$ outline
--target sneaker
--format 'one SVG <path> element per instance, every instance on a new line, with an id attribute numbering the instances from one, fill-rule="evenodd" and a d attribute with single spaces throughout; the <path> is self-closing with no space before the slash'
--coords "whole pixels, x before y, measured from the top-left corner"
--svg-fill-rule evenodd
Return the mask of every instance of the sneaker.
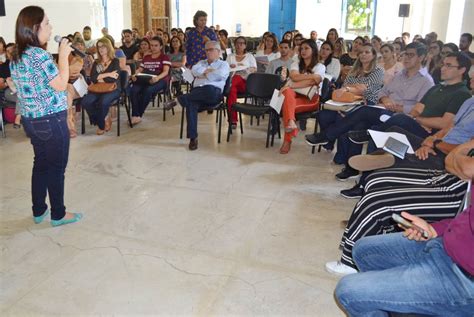
<path id="1" fill-rule="evenodd" d="M 367 143 L 370 139 L 370 137 L 369 133 L 365 130 L 358 130 L 356 131 L 349 131 L 348 133 L 348 137 L 350 140 L 352 142 L 356 144 L 363 144 Z"/>
<path id="2" fill-rule="evenodd" d="M 364 192 L 363 188 L 357 183 L 352 188 L 343 190 L 340 191 L 340 195 L 345 198 L 350 199 L 356 199 L 361 198 Z"/>
<path id="3" fill-rule="evenodd" d="M 318 133 L 314 134 L 311 134 L 305 135 L 305 139 L 307 144 L 311 146 L 324 145 L 328 143 L 329 141 L 323 133 Z"/>
<path id="4" fill-rule="evenodd" d="M 391 154 L 383 152 L 375 152 L 365 155 L 358 155 L 354 156 L 349 159 L 348 164 L 352 167 L 360 171 L 370 171 L 378 169 L 386 168 L 395 165 L 395 157 Z"/>
<path id="5" fill-rule="evenodd" d="M 333 261 L 331 262 L 327 262 L 325 265 L 326 271 L 332 274 L 341 275 L 343 275 L 341 276 L 357 273 L 359 272 L 355 269 L 338 261 Z"/>
<path id="6" fill-rule="evenodd" d="M 359 171 L 348 166 L 344 168 L 343 168 L 341 172 L 335 175 L 336 179 L 337 179 L 340 181 L 346 181 L 349 179 L 357 178 L 359 175 Z"/>

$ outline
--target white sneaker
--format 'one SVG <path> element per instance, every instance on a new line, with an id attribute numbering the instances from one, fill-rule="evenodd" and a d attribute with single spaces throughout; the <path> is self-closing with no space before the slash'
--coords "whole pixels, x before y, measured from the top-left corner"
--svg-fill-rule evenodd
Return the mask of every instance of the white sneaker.
<path id="1" fill-rule="evenodd" d="M 343 275 L 341 276 L 357 273 L 359 272 L 355 269 L 338 261 L 330 261 L 332 262 L 327 262 L 325 265 L 326 271 L 332 274 L 341 275 Z"/>

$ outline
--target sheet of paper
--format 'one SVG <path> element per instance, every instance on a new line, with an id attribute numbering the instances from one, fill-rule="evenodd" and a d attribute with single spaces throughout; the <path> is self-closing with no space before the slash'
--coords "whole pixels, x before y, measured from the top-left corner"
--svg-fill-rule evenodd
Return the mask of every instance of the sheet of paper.
<path id="1" fill-rule="evenodd" d="M 280 113 L 285 96 L 279 94 L 279 90 L 275 89 L 271 99 L 270 102 L 270 107 L 271 107 L 278 113 Z"/>
<path id="2" fill-rule="evenodd" d="M 150 74 L 140 73 L 135 75 L 138 77 L 150 77 L 148 78 L 159 77 L 156 75 Z"/>
<path id="3" fill-rule="evenodd" d="M 83 97 L 86 93 L 87 95 L 88 87 L 87 83 L 83 77 L 84 76 L 80 76 L 73 84 L 74 87 L 80 97 Z"/>
<path id="4" fill-rule="evenodd" d="M 183 67 L 182 66 L 183 75 L 183 79 L 184 77 L 185 81 L 191 84 L 194 80 L 194 75 L 193 75 L 191 70 L 187 68 Z"/>
<path id="5" fill-rule="evenodd" d="M 358 105 L 362 102 L 360 101 L 356 101 L 351 103 L 343 102 L 339 102 L 331 100 L 329 100 L 324 103 L 333 106 L 339 106 L 341 107 L 351 105 Z"/>
<path id="6" fill-rule="evenodd" d="M 232 54 L 232 49 L 231 48 L 227 48 L 226 50 L 226 54 L 228 55 Z"/>
<path id="7" fill-rule="evenodd" d="M 368 132 L 378 148 L 383 148 L 388 138 L 391 137 L 409 146 L 407 153 L 412 154 L 414 154 L 414 151 L 410 143 L 405 135 L 400 133 L 394 132 L 383 132 L 372 130 L 369 129 Z"/>
<path id="8" fill-rule="evenodd" d="M 261 56 L 255 56 L 256 61 L 259 62 L 263 62 L 268 63 L 269 61 L 269 59 L 267 55 L 263 55 Z"/>
<path id="9" fill-rule="evenodd" d="M 381 122 L 385 122 L 391 118 L 391 116 L 386 114 L 382 114 L 384 115 L 381 115 L 379 119 Z"/>

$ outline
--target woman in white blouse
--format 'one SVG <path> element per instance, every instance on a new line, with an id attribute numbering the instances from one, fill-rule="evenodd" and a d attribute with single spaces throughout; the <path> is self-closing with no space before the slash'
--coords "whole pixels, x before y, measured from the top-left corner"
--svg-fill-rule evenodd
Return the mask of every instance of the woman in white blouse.
<path id="1" fill-rule="evenodd" d="M 244 36 L 239 36 L 234 40 L 235 52 L 227 56 L 227 61 L 230 67 L 231 76 L 233 74 L 231 87 L 227 101 L 228 101 L 228 106 L 232 128 L 236 129 L 237 121 L 237 113 L 231 109 L 236 102 L 238 93 L 242 93 L 246 91 L 246 80 L 249 74 L 255 72 L 257 69 L 257 64 L 254 56 L 250 53 L 246 52 L 246 40 Z"/>
<path id="2" fill-rule="evenodd" d="M 257 72 L 265 72 L 267 66 L 272 60 L 280 58 L 280 54 L 278 50 L 278 42 L 276 37 L 272 32 L 264 37 L 264 46 L 262 50 L 257 50 L 255 57 L 257 57 Z M 267 56 L 267 60 L 259 60 L 258 56 L 259 57 L 263 56 Z"/>
<path id="3" fill-rule="evenodd" d="M 294 89 L 308 87 L 316 85 L 320 88 L 323 79 L 325 75 L 325 66 L 319 62 L 319 57 L 317 45 L 313 40 L 308 39 L 302 42 L 300 48 L 300 61 L 292 64 L 290 71 L 290 81 L 280 91 L 285 97 L 282 108 L 283 123 L 285 128 L 285 135 L 283 144 L 280 149 L 280 154 L 286 154 L 290 151 L 292 138 L 296 136 L 298 132 L 297 126 L 295 120 L 295 114 L 302 112 L 312 111 L 317 109 L 319 105 L 319 95 L 315 94 L 311 100 L 306 96 L 297 94 Z"/>
<path id="4" fill-rule="evenodd" d="M 320 54 L 320 62 L 326 66 L 325 77 L 331 80 L 337 80 L 340 74 L 341 66 L 339 60 L 333 57 L 333 53 L 334 51 L 333 46 L 330 41 L 326 41 L 321 45 Z"/>

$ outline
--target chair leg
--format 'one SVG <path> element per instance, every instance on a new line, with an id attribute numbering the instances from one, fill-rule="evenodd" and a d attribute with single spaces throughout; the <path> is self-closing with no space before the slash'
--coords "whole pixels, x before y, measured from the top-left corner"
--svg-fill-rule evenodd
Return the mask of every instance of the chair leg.
<path id="1" fill-rule="evenodd" d="M 223 113 L 223 109 L 218 109 L 216 116 L 217 117 L 218 115 L 218 144 L 222 143 L 221 142 L 221 130 Z"/>
<path id="2" fill-rule="evenodd" d="M 124 100 L 124 104 L 128 120 L 128 121 L 130 128 L 133 128 L 133 125 L 131 121 L 131 116 L 129 104 L 129 100 L 127 96 L 126 96 Z"/>
<path id="3" fill-rule="evenodd" d="M 227 142 L 231 141 L 230 140 L 230 135 L 232 134 L 232 130 L 230 120 L 230 114 L 228 108 L 226 109 L 227 115 L 228 126 L 227 133 Z"/>
<path id="4" fill-rule="evenodd" d="M 243 134 L 243 130 L 242 115 L 240 111 L 239 113 L 239 118 L 240 126 L 241 134 Z M 229 114 L 229 119 L 228 119 L 230 123 L 230 112 Z"/>
<path id="5" fill-rule="evenodd" d="M 183 137 L 183 129 L 184 121 L 185 109 L 183 106 L 182 108 L 181 120 L 180 131 L 180 139 L 184 138 Z"/>
<path id="6" fill-rule="evenodd" d="M 3 119 L 3 109 L 4 108 L 0 109 L 0 121 L 2 132 L 2 137 L 5 138 L 6 138 L 5 127 L 5 125 Z"/>
<path id="7" fill-rule="evenodd" d="M 269 118 L 267 130 L 266 143 L 266 148 L 270 147 L 269 146 L 270 134 L 271 125 L 272 115 L 270 112 Z"/>
<path id="8" fill-rule="evenodd" d="M 118 103 L 117 104 L 117 137 L 121 136 L 120 135 L 120 106 L 121 106 L 120 102 Z"/>
<path id="9" fill-rule="evenodd" d="M 85 134 L 85 111 L 83 106 L 81 104 L 81 134 Z"/>

